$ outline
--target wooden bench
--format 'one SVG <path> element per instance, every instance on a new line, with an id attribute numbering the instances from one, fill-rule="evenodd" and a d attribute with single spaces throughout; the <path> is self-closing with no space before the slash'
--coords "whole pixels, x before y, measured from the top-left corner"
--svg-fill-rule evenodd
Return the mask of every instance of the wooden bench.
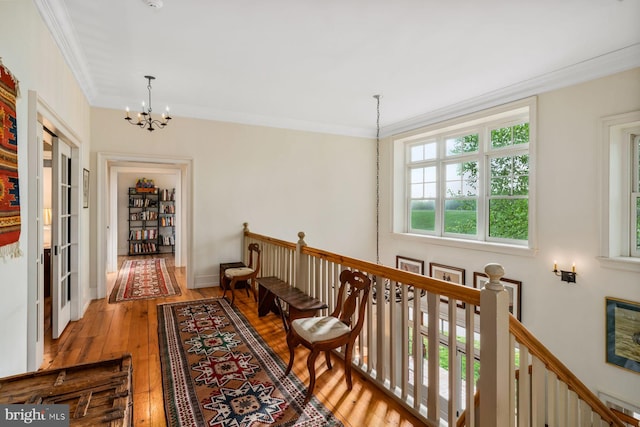
<path id="1" fill-rule="evenodd" d="M 258 313 L 259 317 L 263 317 L 271 311 L 281 316 L 285 331 L 289 331 L 289 323 L 294 319 L 314 316 L 317 311 L 323 309 L 327 308 L 327 304 L 315 298 L 311 297 L 284 281 L 275 277 L 265 277 L 257 279 L 258 285 Z M 283 308 L 281 302 L 288 304 L 288 313 Z"/>

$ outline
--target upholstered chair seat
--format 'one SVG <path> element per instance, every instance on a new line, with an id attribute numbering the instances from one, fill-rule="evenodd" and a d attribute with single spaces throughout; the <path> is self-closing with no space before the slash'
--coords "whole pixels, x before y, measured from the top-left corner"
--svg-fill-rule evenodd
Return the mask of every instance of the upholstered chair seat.
<path id="1" fill-rule="evenodd" d="M 221 285 L 224 288 L 223 293 L 223 298 L 224 298 L 228 289 L 231 293 L 231 304 L 234 304 L 235 298 L 235 289 L 238 282 L 246 282 L 247 289 L 246 287 L 247 297 L 250 289 L 256 300 L 255 285 L 255 281 L 260 271 L 261 253 L 261 249 L 257 243 L 252 243 L 248 245 L 249 259 L 248 266 L 226 269 L 222 278 L 223 282 Z"/>
<path id="2" fill-rule="evenodd" d="M 330 340 L 347 334 L 351 332 L 350 327 L 338 319 L 332 316 L 324 316 L 322 317 L 314 317 L 298 319 L 292 321 L 291 326 L 300 337 L 308 342 L 313 343 L 320 341 Z"/>

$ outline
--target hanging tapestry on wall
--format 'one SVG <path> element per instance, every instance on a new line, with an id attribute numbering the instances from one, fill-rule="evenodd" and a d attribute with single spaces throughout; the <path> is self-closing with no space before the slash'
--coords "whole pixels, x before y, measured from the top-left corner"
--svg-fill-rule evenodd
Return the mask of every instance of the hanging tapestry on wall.
<path id="1" fill-rule="evenodd" d="M 0 58 L 0 258 L 20 256 L 19 241 L 21 225 L 19 196 L 18 175 L 16 101 L 18 94 L 18 82 L 2 63 Z"/>

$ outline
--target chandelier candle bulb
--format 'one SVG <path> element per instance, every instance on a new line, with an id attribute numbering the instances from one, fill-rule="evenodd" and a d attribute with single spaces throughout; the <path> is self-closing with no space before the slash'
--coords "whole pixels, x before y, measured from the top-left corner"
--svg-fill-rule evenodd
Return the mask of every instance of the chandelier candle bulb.
<path id="1" fill-rule="evenodd" d="M 576 271 L 575 261 L 572 265 L 572 272 L 575 273 Z"/>
<path id="2" fill-rule="evenodd" d="M 557 271 L 557 262 L 558 261 L 554 260 L 553 269 L 554 272 Z"/>

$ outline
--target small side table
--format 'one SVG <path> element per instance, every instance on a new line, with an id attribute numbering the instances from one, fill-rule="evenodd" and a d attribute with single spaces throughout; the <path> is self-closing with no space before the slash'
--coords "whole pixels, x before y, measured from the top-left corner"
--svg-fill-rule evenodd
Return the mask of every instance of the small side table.
<path id="1" fill-rule="evenodd" d="M 220 288 L 225 289 L 224 273 L 226 269 L 233 268 L 237 268 L 246 267 L 245 263 L 239 262 L 232 262 L 228 263 L 220 263 Z M 242 282 L 236 282 L 236 288 L 243 288 L 247 285 L 246 281 Z"/>

